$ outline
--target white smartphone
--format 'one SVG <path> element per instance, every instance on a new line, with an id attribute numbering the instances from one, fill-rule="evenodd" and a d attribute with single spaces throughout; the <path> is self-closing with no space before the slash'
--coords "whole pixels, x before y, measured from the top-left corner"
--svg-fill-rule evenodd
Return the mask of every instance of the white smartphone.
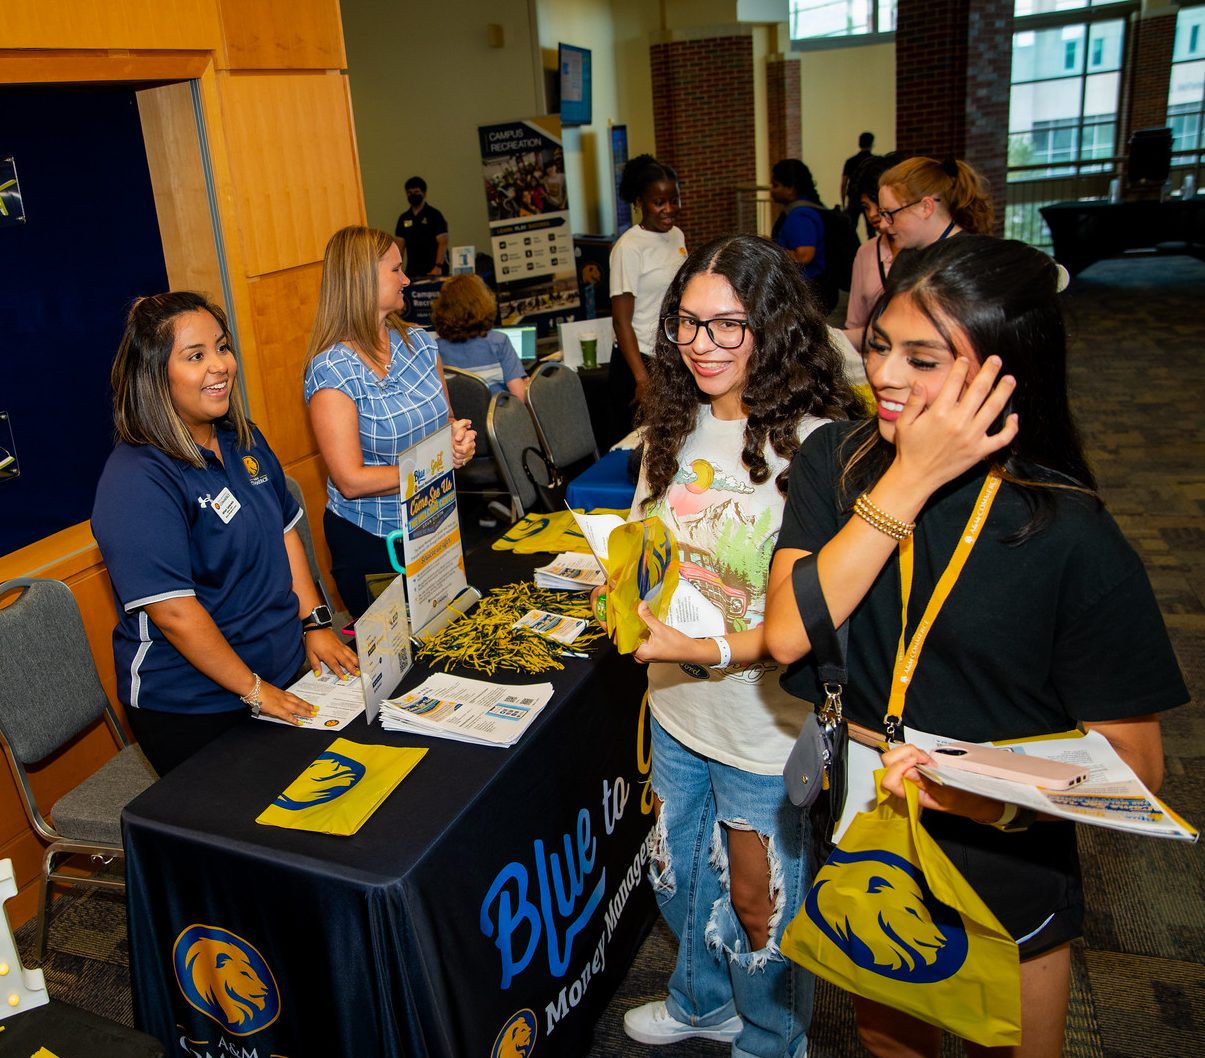
<path id="1" fill-rule="evenodd" d="M 1088 778 L 1089 770 L 1080 766 L 1036 757 L 1002 748 L 985 746 L 963 742 L 950 742 L 936 748 L 929 754 L 939 767 L 961 770 L 1009 780 L 1051 790 L 1067 790 L 1084 782 Z"/>

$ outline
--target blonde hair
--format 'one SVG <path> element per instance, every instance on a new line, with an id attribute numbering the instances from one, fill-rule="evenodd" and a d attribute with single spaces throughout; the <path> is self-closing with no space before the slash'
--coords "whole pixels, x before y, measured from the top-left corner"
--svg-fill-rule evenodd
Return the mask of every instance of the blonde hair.
<path id="1" fill-rule="evenodd" d="M 890 187 L 903 202 L 920 200 L 928 195 L 944 203 L 952 219 L 964 230 L 980 234 L 991 234 L 994 221 L 994 208 L 986 182 L 976 170 L 965 162 L 951 158 L 941 161 L 926 157 L 913 157 L 905 160 L 883 173 L 879 180 L 879 189 Z"/>
<path id="2" fill-rule="evenodd" d="M 198 292 L 178 291 L 138 298 L 132 305 L 111 371 L 115 430 L 119 440 L 131 445 L 152 445 L 168 455 L 202 469 L 207 464 L 172 401 L 167 367 L 175 344 L 176 321 L 181 315 L 195 311 L 206 311 L 215 319 L 233 352 L 227 320 L 223 309 Z M 239 446 L 249 450 L 254 443 L 251 423 L 241 390 L 232 381 L 227 412 L 221 422 L 234 428 Z"/>
<path id="3" fill-rule="evenodd" d="M 379 332 L 378 307 L 380 298 L 378 271 L 379 262 L 395 244 L 393 237 L 378 229 L 351 225 L 338 231 L 328 241 L 324 254 L 319 301 L 306 355 L 306 363 L 338 342 L 347 342 L 362 354 L 382 366 L 387 366 L 389 361 L 388 342 L 382 349 Z M 385 324 L 399 333 L 407 348 L 411 348 L 407 333 L 412 327 L 396 313 L 389 313 Z"/>
<path id="4" fill-rule="evenodd" d="M 492 328 L 497 312 L 497 302 L 495 296 L 477 275 L 469 274 L 453 277 L 444 283 L 440 294 L 431 308 L 432 321 L 440 337 L 451 342 L 460 342 L 487 334 Z"/>

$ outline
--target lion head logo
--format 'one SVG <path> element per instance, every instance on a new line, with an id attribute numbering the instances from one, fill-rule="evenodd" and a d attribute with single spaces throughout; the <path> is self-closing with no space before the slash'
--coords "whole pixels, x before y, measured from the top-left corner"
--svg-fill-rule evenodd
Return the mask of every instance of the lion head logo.
<path id="1" fill-rule="evenodd" d="M 298 811 L 317 805 L 327 803 L 345 794 L 361 781 L 366 773 L 365 764 L 331 750 L 322 754 L 309 765 L 303 775 L 309 787 L 304 796 L 288 796 L 285 792 L 278 796 L 274 802 L 277 807 L 292 811 Z"/>
<path id="2" fill-rule="evenodd" d="M 955 910 L 935 900 L 918 868 L 902 857 L 882 850 L 851 853 L 836 849 L 825 867 L 827 876 L 820 878 L 805 900 L 805 911 L 818 928 L 858 966 L 891 979 L 916 983 L 929 983 L 944 980 L 956 973 L 967 957 L 969 942 L 960 916 Z"/>
<path id="3" fill-rule="evenodd" d="M 514 1014 L 504 1025 L 495 1042 L 490 1058 L 527 1058 L 533 1052 L 538 1030 L 538 1023 L 533 1011 L 529 1009 L 523 1009 Z"/>
<path id="4" fill-rule="evenodd" d="M 258 460 L 253 456 L 248 454 L 242 457 L 242 462 L 250 478 L 255 478 L 259 476 L 261 472 L 261 466 Z"/>
<path id="5" fill-rule="evenodd" d="M 280 994 L 267 963 L 255 948 L 242 938 L 219 927 L 195 924 L 185 929 L 177 938 L 173 950 L 173 961 L 179 988 L 189 1003 L 233 1035 L 244 1036 L 260 1031 L 273 1023 L 280 1014 Z"/>

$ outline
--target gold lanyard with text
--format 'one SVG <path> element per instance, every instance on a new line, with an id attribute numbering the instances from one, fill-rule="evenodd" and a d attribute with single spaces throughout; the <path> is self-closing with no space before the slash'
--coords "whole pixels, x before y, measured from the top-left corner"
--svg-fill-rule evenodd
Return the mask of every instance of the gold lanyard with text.
<path id="1" fill-rule="evenodd" d="M 902 717 L 906 695 L 914 675 L 927 634 L 958 579 L 984 525 L 1001 483 L 1000 476 L 990 472 L 983 485 L 953 554 L 937 583 L 919 623 L 909 643 L 905 639 L 914 564 L 912 536 L 899 542 L 899 567 L 902 601 L 901 630 L 888 705 L 884 720 L 888 743 L 894 742 L 896 730 Z"/>

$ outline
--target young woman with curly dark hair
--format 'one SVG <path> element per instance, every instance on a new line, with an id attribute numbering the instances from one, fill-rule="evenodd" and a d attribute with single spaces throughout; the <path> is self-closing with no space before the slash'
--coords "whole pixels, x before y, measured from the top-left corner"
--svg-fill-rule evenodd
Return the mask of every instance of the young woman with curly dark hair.
<path id="1" fill-rule="evenodd" d="M 734 1042 L 733 1054 L 775 1057 L 804 1055 L 813 988 L 811 976 L 784 959 L 778 947 L 781 931 L 808 888 L 806 817 L 786 801 L 781 772 L 807 708 L 780 688 L 776 666 L 767 660 L 761 628 L 769 563 L 785 503 L 786 469 L 803 438 L 829 420 L 856 416 L 858 406 L 821 313 L 797 267 L 778 246 L 750 235 L 719 238 L 691 254 L 668 288 L 642 409 L 645 455 L 632 517 L 660 516 L 679 545 L 682 601 L 695 615 L 690 635 L 660 622 L 642 605 L 639 612 L 650 633 L 634 656 L 649 665 L 656 827 L 652 879 L 663 914 L 681 943 L 667 998 L 627 1012 L 624 1028 L 633 1039 L 654 1045 L 692 1036 Z"/>

